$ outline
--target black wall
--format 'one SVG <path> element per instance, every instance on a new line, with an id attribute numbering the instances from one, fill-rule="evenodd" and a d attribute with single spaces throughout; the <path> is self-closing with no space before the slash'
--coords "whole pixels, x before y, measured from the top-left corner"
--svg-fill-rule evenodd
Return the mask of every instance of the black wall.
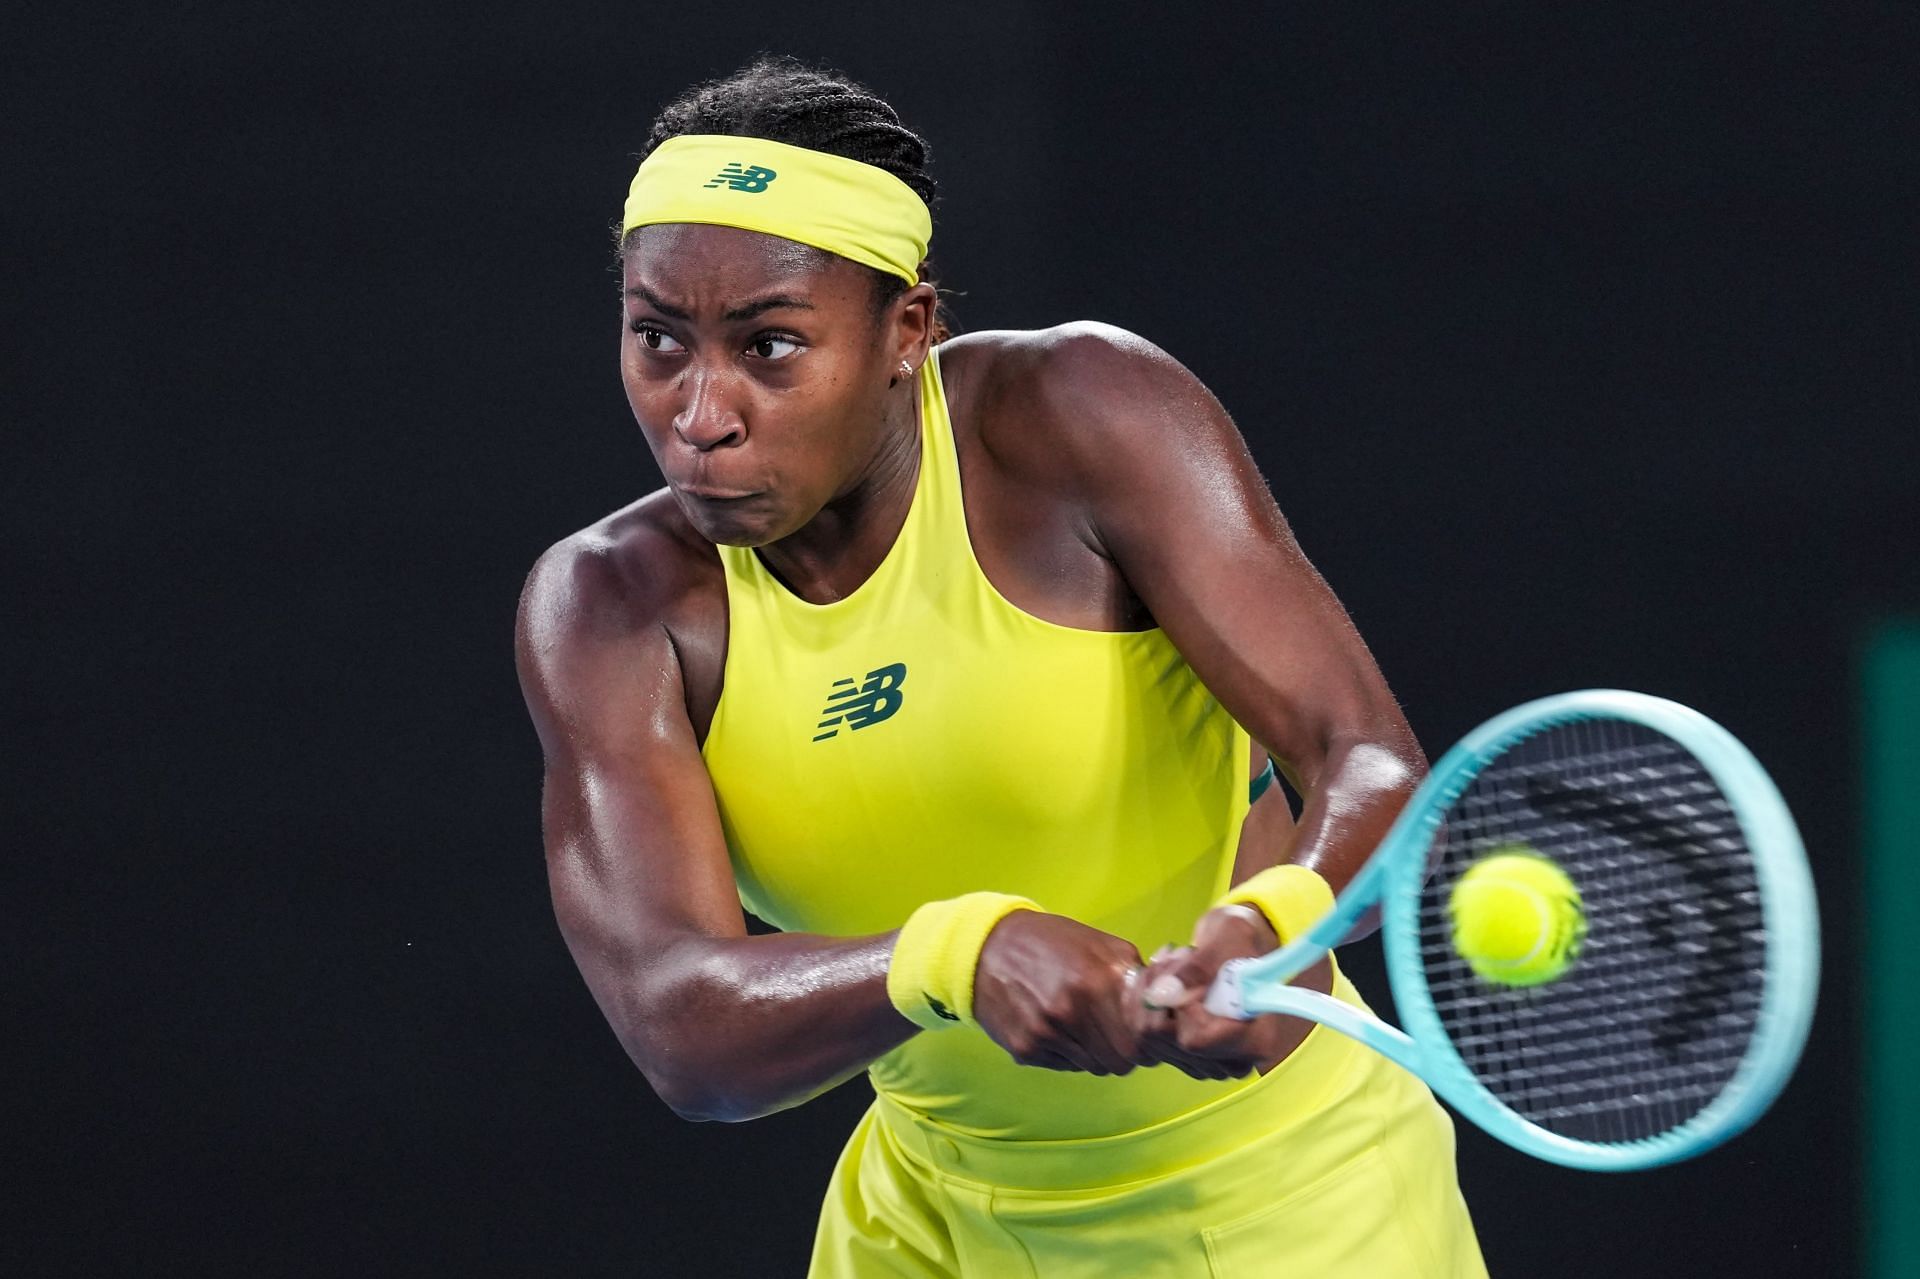
<path id="1" fill-rule="evenodd" d="M 874 84 L 933 142 L 944 192 L 934 250 L 966 327 L 1032 326 L 1089 316 L 1136 328 L 1190 364 L 1234 411 L 1306 547 L 1350 608 L 1431 751 L 1508 703 L 1573 686 L 1642 687 L 1707 709 L 1770 765 L 1803 823 L 1824 900 L 1829 965 L 1817 1035 L 1795 1084 L 1759 1129 L 1694 1165 L 1618 1178 L 1559 1172 L 1461 1129 L 1461 1171 L 1495 1275 L 1848 1274 L 1856 1264 L 1861 1144 L 1853 651 L 1874 618 L 1920 611 L 1920 466 L 1914 316 L 1920 14 L 1911 4 L 1100 7 L 1014 2 L 823 11 L 811 5 L 470 7 L 429 16 L 292 4 L 26 14 L 5 78 L 6 369 L 4 750 L 9 843 L 0 861 L 0 979 L 16 1076 L 6 1146 L 34 1186 L 0 1236 L 0 1268 L 38 1274 L 799 1274 L 825 1177 L 864 1086 L 739 1128 L 676 1122 L 626 1062 L 575 974 L 548 912 L 538 829 L 539 754 L 513 679 L 509 635 L 520 580 L 543 547 L 658 483 L 619 389 L 609 233 L 650 115 L 666 98 L 767 48 L 831 61 Z M 1371 945 L 1351 961 L 1370 992 L 1385 997 Z"/>

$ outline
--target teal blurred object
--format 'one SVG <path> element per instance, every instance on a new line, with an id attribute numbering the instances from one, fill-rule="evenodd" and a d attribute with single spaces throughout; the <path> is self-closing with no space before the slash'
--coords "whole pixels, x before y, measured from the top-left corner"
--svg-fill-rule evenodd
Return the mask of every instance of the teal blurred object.
<path id="1" fill-rule="evenodd" d="M 1920 955 L 1912 941 L 1920 935 L 1920 623 L 1906 622 L 1883 626 L 1869 642 L 1861 685 L 1865 754 L 1865 901 L 1863 1056 L 1867 1079 L 1863 1129 L 1868 1187 L 1865 1207 L 1867 1273 L 1877 1279 L 1904 1279 L 1920 1270 L 1920 1159 L 1920 1020 L 1913 1015 L 1913 992 L 1920 987 Z"/>

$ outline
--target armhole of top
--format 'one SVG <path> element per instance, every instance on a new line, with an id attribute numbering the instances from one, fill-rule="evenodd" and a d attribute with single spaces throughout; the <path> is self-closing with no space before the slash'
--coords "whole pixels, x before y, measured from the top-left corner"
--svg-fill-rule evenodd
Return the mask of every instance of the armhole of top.
<path id="1" fill-rule="evenodd" d="M 727 692 L 732 682 L 730 678 L 736 650 L 736 637 L 734 600 L 735 576 L 728 562 L 728 552 L 735 548 L 716 546 L 722 570 L 723 594 L 724 647 L 719 689 L 707 730 L 698 743 L 699 753 L 704 763 L 708 756 L 708 749 L 720 729 L 727 702 Z M 684 689 L 686 670 L 682 663 L 681 674 Z M 678 649 L 675 645 L 675 655 L 678 662 Z"/>

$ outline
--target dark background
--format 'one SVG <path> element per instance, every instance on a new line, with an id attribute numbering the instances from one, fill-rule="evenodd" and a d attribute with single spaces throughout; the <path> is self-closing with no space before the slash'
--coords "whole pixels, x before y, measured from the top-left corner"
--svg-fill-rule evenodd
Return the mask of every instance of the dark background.
<path id="1" fill-rule="evenodd" d="M 1235 413 L 1303 542 L 1354 614 L 1430 751 L 1511 702 L 1573 686 L 1641 687 L 1707 709 L 1768 762 L 1805 827 L 1825 910 L 1828 967 L 1816 1037 L 1795 1083 L 1759 1128 L 1693 1165 L 1615 1178 L 1538 1165 L 1462 1127 L 1461 1173 L 1495 1275 L 1851 1274 L 1858 1255 L 1861 1145 L 1854 651 L 1873 620 L 1920 609 L 1914 312 L 1920 14 L 1912 4 L 1112 7 L 990 3 L 831 10 L 801 4 L 349 10 L 302 1 L 252 8 L 181 4 L 163 14 L 21 6 L 0 102 L 6 133 L 6 550 L 4 965 L 12 1107 L 3 1144 L 32 1190 L 10 1198 L 0 1269 L 39 1274 L 800 1274 L 820 1191 L 865 1085 L 748 1126 L 676 1122 L 626 1062 L 574 971 L 548 911 L 538 828 L 539 757 L 511 668 L 511 619 L 522 576 L 543 547 L 657 484 L 615 375 L 616 309 L 608 236 L 653 110 L 763 48 L 830 61 L 872 82 L 932 144 L 943 192 L 934 251 L 970 329 L 1098 318 L 1137 329 L 1188 362 Z M 1385 995 L 1372 944 L 1352 959 L 1369 991 Z"/>

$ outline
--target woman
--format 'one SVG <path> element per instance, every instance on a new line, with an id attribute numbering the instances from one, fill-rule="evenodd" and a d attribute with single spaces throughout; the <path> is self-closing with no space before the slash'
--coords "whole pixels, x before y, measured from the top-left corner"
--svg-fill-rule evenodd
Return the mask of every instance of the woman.
<path id="1" fill-rule="evenodd" d="M 656 122 L 622 222 L 624 385 L 667 486 L 556 545 L 537 564 L 522 599 L 517 657 L 546 758 L 545 830 L 555 911 L 573 954 L 615 1032 L 664 1101 L 686 1118 L 740 1120 L 788 1107 L 867 1070 L 877 1097 L 840 1158 L 815 1238 L 814 1275 L 1477 1275 L 1484 1272 L 1454 1177 L 1451 1126 L 1420 1083 L 1338 1036 L 1288 1018 L 1219 1021 L 1196 1002 L 1221 961 L 1264 951 L 1317 915 L 1367 857 L 1425 768 L 1419 749 L 1345 612 L 1297 549 L 1230 418 L 1181 365 L 1139 338 L 1098 324 L 947 339 L 924 266 L 933 194 L 923 143 L 859 85 L 782 60 L 764 60 L 675 102 Z M 1250 801 L 1267 749 L 1305 796 L 1297 829 L 1281 796 Z M 1330 962 L 1303 980 L 1358 1002 Z M 739 902 L 785 931 L 748 937 Z"/>

